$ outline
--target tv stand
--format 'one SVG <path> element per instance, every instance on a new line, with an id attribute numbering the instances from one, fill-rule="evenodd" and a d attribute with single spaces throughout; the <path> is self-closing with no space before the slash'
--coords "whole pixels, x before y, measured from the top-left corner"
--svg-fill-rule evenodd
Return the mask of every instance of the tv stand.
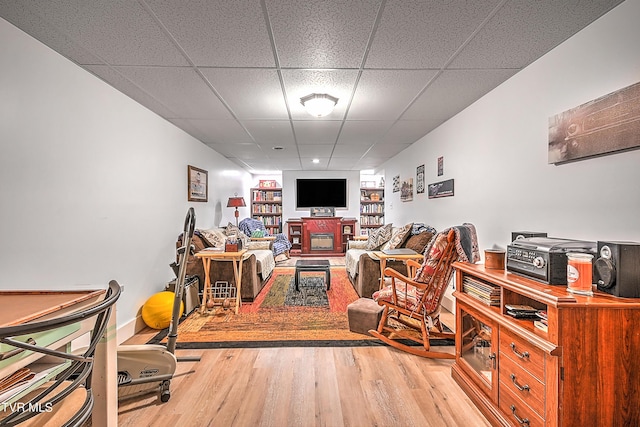
<path id="1" fill-rule="evenodd" d="M 595 426 L 640 425 L 640 364 L 638 357 L 640 350 L 640 299 L 618 298 L 596 291 L 592 297 L 570 294 L 564 286 L 551 286 L 502 270 L 485 269 L 481 264 L 453 263 L 456 270 L 456 356 L 451 375 L 493 426 Z M 507 314 L 510 305 L 527 305 L 547 313 L 548 322 L 547 331 L 533 319 L 518 319 Z M 478 289 L 494 288 L 495 296 L 490 306 L 478 299 Z"/>
<path id="2" fill-rule="evenodd" d="M 355 229 L 356 220 L 352 218 L 332 217 L 304 217 L 299 219 L 292 219 L 287 221 L 288 229 L 288 236 L 292 245 L 291 254 L 302 256 L 341 256 L 347 243 L 342 241 L 352 234 Z M 349 232 L 345 234 L 345 227 Z"/>

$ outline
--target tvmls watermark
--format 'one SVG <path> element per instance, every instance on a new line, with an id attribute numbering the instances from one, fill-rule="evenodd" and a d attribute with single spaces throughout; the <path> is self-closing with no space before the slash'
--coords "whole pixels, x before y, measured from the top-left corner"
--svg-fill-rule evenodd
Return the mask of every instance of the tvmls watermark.
<path id="1" fill-rule="evenodd" d="M 2 402 L 1 404 L 3 411 L 9 410 L 12 412 L 34 412 L 38 413 L 51 412 L 53 411 L 53 404 L 49 402 L 44 404 L 40 403 L 32 403 L 16 402 L 12 403 Z"/>

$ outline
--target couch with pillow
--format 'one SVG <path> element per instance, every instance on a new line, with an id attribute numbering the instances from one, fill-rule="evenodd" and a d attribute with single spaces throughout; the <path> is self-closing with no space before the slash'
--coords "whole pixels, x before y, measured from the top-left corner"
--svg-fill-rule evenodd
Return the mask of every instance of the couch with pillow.
<path id="1" fill-rule="evenodd" d="M 192 241 L 196 253 L 207 247 L 224 247 L 226 238 L 232 236 L 238 236 L 243 242 L 243 248 L 247 249 L 242 262 L 241 297 L 243 301 L 253 301 L 264 286 L 275 268 L 275 260 L 271 246 L 272 242 L 263 240 L 257 241 L 252 241 L 233 224 L 229 224 L 225 229 L 196 229 Z M 210 270 L 211 282 L 220 281 L 235 282 L 233 270 L 233 263 L 229 261 L 220 261 L 212 260 Z M 188 255 L 186 275 L 197 275 L 200 281 L 200 290 L 202 291 L 204 285 L 205 275 L 202 260 L 192 255 Z M 183 235 L 179 235 L 176 247 L 182 246 Z"/>
<path id="2" fill-rule="evenodd" d="M 380 269 L 379 259 L 372 253 L 379 250 L 405 248 L 412 249 L 418 253 L 423 253 L 428 243 L 436 232 L 433 228 L 420 223 L 410 223 L 400 227 L 395 227 L 391 224 L 387 224 L 372 231 L 367 240 L 359 240 L 349 241 L 345 259 L 346 268 L 349 278 L 357 293 L 361 297 L 371 298 L 373 293 L 379 289 Z M 388 260 L 387 266 L 407 275 L 406 265 L 402 261 Z"/>

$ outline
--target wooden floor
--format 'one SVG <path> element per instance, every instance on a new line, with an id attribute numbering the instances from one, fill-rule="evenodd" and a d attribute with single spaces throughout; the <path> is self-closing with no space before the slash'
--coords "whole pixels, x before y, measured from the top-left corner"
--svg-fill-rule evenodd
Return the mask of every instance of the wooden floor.
<path id="1" fill-rule="evenodd" d="M 161 404 L 156 394 L 119 403 L 118 426 L 272 426 L 276 427 L 293 426 L 490 426 L 486 420 L 451 378 L 450 371 L 451 361 L 423 359 L 386 346 L 367 347 L 226 349 L 214 350 L 178 350 L 177 356 L 201 356 L 201 362 L 181 362 L 171 385 L 171 400 Z M 148 332 L 134 336 L 129 343 L 143 343 L 153 335 Z"/>

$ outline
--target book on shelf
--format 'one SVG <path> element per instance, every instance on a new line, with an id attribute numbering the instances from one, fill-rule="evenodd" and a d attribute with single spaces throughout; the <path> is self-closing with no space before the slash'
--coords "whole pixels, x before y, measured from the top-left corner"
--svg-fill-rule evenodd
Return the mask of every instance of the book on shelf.
<path id="1" fill-rule="evenodd" d="M 500 306 L 500 287 L 494 286 L 474 279 L 470 277 L 465 277 L 462 286 L 462 291 L 470 296 L 475 298 L 484 303 L 491 306 Z"/>
<path id="2" fill-rule="evenodd" d="M 514 304 L 505 304 L 505 308 L 510 311 L 516 312 L 529 313 L 533 313 L 535 314 L 538 310 L 528 305 Z"/>
<path id="3" fill-rule="evenodd" d="M 535 312 L 531 313 L 532 312 L 523 312 L 507 310 L 506 314 L 517 319 L 539 319 Z"/>

